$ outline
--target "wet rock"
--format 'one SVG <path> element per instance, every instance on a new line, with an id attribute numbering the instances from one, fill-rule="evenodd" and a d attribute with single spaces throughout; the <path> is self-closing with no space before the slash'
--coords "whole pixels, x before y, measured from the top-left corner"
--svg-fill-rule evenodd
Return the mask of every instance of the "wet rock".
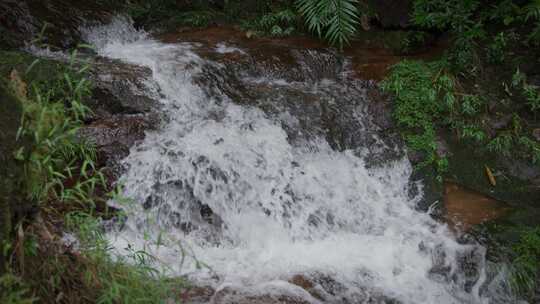
<path id="1" fill-rule="evenodd" d="M 388 98 L 381 92 L 379 88 L 375 87 L 368 89 L 368 95 L 370 102 L 368 103 L 369 111 L 370 112 L 375 124 L 379 126 L 383 130 L 390 130 L 396 128 L 395 122 L 392 116 L 392 104 Z"/>
<path id="2" fill-rule="evenodd" d="M 206 286 L 189 286 L 186 290 L 182 292 L 181 296 L 180 296 L 182 303 L 191 304 L 198 304 L 209 303 L 215 291 L 212 287 Z"/>
<path id="3" fill-rule="evenodd" d="M 144 138 L 145 134 L 145 130 L 153 128 L 157 125 L 157 117 L 137 115 L 126 115 L 113 116 L 97 120 L 83 127 L 79 132 L 80 136 L 84 137 L 94 143 L 98 151 L 99 160 L 102 165 L 112 168 L 116 173 L 120 173 L 120 169 L 119 164 L 122 159 L 128 155 L 131 147 L 136 143 Z"/>
<path id="4" fill-rule="evenodd" d="M 513 158 L 511 159 L 504 157 L 499 157 L 499 163 L 504 166 L 507 171 L 510 175 L 518 178 L 522 180 L 533 181 L 540 178 L 540 168 L 536 165 L 531 163 L 530 161 Z"/>
<path id="5" fill-rule="evenodd" d="M 535 140 L 540 142 L 540 128 L 537 128 L 532 131 L 532 135 Z"/>
<path id="6" fill-rule="evenodd" d="M 436 153 L 439 158 L 444 158 L 449 157 L 451 153 L 449 145 L 443 137 L 438 136 L 435 142 L 436 146 Z"/>
<path id="7" fill-rule="evenodd" d="M 304 289 L 314 298 L 318 300 L 322 303 L 349 304 L 350 303 L 368 303 L 391 304 L 397 304 L 400 302 L 387 296 L 376 290 L 368 288 L 359 288 L 360 292 L 350 292 L 348 287 L 334 279 L 332 275 L 328 275 L 321 273 L 312 273 L 310 274 L 298 274 L 293 276 L 288 282 Z"/>
<path id="8" fill-rule="evenodd" d="M 46 30 L 42 38 L 43 42 L 55 47 L 64 49 L 76 46 L 81 40 L 81 36 L 80 29 L 81 25 L 91 22 L 106 22 L 114 15 L 116 10 L 122 6 L 123 1 L 116 1 L 112 3 L 94 0 L 84 1 L 42 0 L 0 0 L 0 11 L 2 15 L 0 19 L 0 33 L 4 36 L 0 40 L 8 47 L 22 47 L 24 43 L 36 38 L 47 23 Z"/>
<path id="9" fill-rule="evenodd" d="M 512 119 L 512 114 L 506 114 L 508 115 L 504 115 L 495 117 L 493 116 L 488 119 L 488 122 L 490 129 L 495 130 L 500 130 L 505 128 L 508 126 Z"/>
<path id="10" fill-rule="evenodd" d="M 309 304 L 320 303 L 319 301 L 309 295 L 305 290 L 290 284 L 284 288 L 272 286 L 268 286 L 267 289 L 261 287 L 257 287 L 260 292 L 243 288 L 235 287 L 226 287 L 219 290 L 213 295 L 209 303 L 214 304 Z"/>
<path id="11" fill-rule="evenodd" d="M 156 109 L 158 104 L 157 99 L 159 98 L 158 87 L 151 79 L 152 72 L 149 68 L 138 66 L 103 58 L 98 58 L 92 65 L 91 76 L 94 86 L 92 94 L 92 99 L 88 101 L 88 106 L 91 107 L 97 116 L 108 116 L 118 114 L 138 114 L 151 112 Z M 149 93 L 153 93 L 154 98 L 148 97 Z"/>

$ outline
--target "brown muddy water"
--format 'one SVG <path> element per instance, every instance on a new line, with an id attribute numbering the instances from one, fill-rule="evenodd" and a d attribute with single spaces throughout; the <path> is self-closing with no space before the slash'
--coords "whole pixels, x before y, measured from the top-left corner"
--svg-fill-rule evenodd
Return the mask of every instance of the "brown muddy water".
<path id="1" fill-rule="evenodd" d="M 446 213 L 445 218 L 454 230 L 460 232 L 466 232 L 476 225 L 502 217 L 509 213 L 511 209 L 507 204 L 452 182 L 446 182 L 444 189 L 444 202 Z"/>

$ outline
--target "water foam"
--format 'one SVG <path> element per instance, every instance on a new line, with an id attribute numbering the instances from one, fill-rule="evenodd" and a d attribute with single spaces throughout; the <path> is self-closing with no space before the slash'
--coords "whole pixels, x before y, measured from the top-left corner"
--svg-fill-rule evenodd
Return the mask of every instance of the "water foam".
<path id="1" fill-rule="evenodd" d="M 377 292 L 405 303 L 487 303 L 477 291 L 483 280 L 483 247 L 458 244 L 446 226 L 432 220 L 430 216 L 415 209 L 420 196 L 409 197 L 411 165 L 405 158 L 375 167 L 367 167 L 364 160 L 351 151 L 334 151 L 322 137 L 311 141 L 309 146 L 291 146 L 281 125 L 256 107 L 238 105 L 226 98 L 215 99 L 208 96 L 192 81 L 206 61 L 198 56 L 189 44 L 164 44 L 132 28 L 128 20 L 120 18 L 108 26 L 94 28 L 87 32 L 88 40 L 96 45 L 100 55 L 150 67 L 163 95 L 163 128 L 148 133 L 144 142 L 133 149 L 124 162 L 127 169 L 122 179 L 125 194 L 134 201 L 125 207 L 128 219 L 124 229 L 108 234 L 112 244 L 120 252 L 129 245 L 149 251 L 165 266 L 170 275 L 188 275 L 195 281 L 216 286 L 249 286 L 250 290 L 267 290 L 269 285 L 298 290 L 283 282 L 295 274 L 303 274 L 307 277 L 330 276 L 342 287 L 343 297 L 354 299 L 366 291 Z M 466 257 L 476 263 L 475 280 L 471 283 L 461 277 L 462 268 L 457 261 Z"/>

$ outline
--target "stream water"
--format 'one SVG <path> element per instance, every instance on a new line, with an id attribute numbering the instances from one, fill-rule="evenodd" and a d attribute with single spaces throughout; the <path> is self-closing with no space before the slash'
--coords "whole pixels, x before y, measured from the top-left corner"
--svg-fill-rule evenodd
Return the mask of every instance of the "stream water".
<path id="1" fill-rule="evenodd" d="M 411 181 L 412 167 L 395 139 L 387 138 L 369 115 L 367 89 L 371 84 L 354 78 L 348 71 L 348 62 L 332 52 L 295 52 L 298 77 L 293 81 L 274 71 L 257 69 L 255 65 L 238 72 L 236 67 L 201 57 L 196 51 L 201 46 L 194 43 L 163 43 L 133 28 L 127 20 L 119 18 L 109 25 L 93 28 L 86 32 L 87 39 L 96 46 L 99 55 L 150 68 L 160 91 L 150 90 L 146 93 L 160 101 L 162 124 L 158 130 L 148 132 L 144 141 L 133 148 L 124 162 L 125 172 L 121 179 L 130 202 L 122 205 L 128 218 L 124 224 L 107 235 L 117 253 L 126 254 L 125 248 L 143 249 L 157 258 L 157 264 L 170 276 L 184 275 L 197 284 L 223 290 L 227 288 L 248 294 L 285 294 L 308 303 L 494 303 L 493 280 L 486 279 L 485 249 L 479 245 L 458 243 L 449 228 L 416 208 L 423 196 L 421 184 Z M 249 51 L 223 42 L 213 49 L 214 54 L 249 56 Z M 296 274 L 313 283 L 317 296 L 289 282 Z M 334 112 L 333 120 L 322 119 L 316 114 Z M 341 127 L 337 140 L 332 129 Z M 333 66 L 320 74 L 321 66 Z"/>

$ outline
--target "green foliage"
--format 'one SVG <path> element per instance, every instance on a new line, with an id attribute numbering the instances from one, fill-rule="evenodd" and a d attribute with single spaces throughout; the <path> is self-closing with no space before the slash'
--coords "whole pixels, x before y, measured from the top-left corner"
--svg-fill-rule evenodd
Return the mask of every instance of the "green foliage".
<path id="1" fill-rule="evenodd" d="M 404 128 L 403 132 L 408 146 L 414 150 L 422 152 L 425 157 L 420 166 L 433 165 L 441 175 L 448 166 L 447 160 L 439 158 L 437 154 L 436 129 L 442 127 L 448 127 L 456 131 L 463 139 L 467 139 L 483 144 L 487 138 L 485 131 L 476 121 L 476 116 L 480 111 L 485 102 L 480 96 L 461 92 L 461 87 L 456 77 L 448 71 L 448 63 L 444 60 L 432 62 L 414 61 L 405 60 L 393 66 L 389 75 L 382 84 L 382 89 L 395 97 L 394 115 L 399 125 Z"/>
<path id="2" fill-rule="evenodd" d="M 290 8 L 287 8 L 267 13 L 260 17 L 253 19 L 255 20 L 243 21 L 242 27 L 246 30 L 252 31 L 257 35 L 266 35 L 274 37 L 282 37 L 291 35 L 295 32 L 298 22 L 298 17 L 294 11 Z"/>
<path id="3" fill-rule="evenodd" d="M 493 41 L 488 47 L 487 52 L 487 58 L 488 62 L 494 64 L 498 64 L 502 63 L 505 59 L 505 52 L 508 44 L 508 40 L 504 33 L 505 32 L 501 32 L 496 35 Z"/>
<path id="4" fill-rule="evenodd" d="M 127 12 L 137 23 L 142 24 L 153 24 L 158 23 L 166 19 L 173 17 L 176 12 L 177 14 L 177 4 L 175 0 L 136 0 L 132 1 L 129 1 L 127 7 Z"/>
<path id="5" fill-rule="evenodd" d="M 502 23 L 505 27 L 519 21 L 521 12 L 521 8 L 515 4 L 513 0 L 504 0 L 500 2 L 492 4 L 490 9 L 483 11 L 483 19 L 498 23 Z"/>
<path id="6" fill-rule="evenodd" d="M 490 141 L 487 145 L 487 149 L 492 152 L 494 152 L 504 156 L 508 157 L 512 155 L 512 149 L 514 146 L 514 141 L 513 137 L 511 133 L 502 133 L 497 136 Z"/>
<path id="7" fill-rule="evenodd" d="M 405 36 L 401 41 L 399 48 L 400 53 L 409 53 L 413 50 L 419 46 L 421 46 L 425 43 L 426 39 L 427 33 L 423 31 L 408 31 Z"/>
<path id="8" fill-rule="evenodd" d="M 445 30 L 449 29 L 456 32 L 466 32 L 474 23 L 471 18 L 477 8 L 481 3 L 477 0 L 452 0 L 448 1 L 444 0 L 414 0 L 413 15 L 413 20 L 416 25 L 428 28 L 435 28 L 441 30 Z"/>
<path id="9" fill-rule="evenodd" d="M 511 282 L 514 289 L 518 294 L 531 298 L 538 283 L 538 278 L 540 274 L 540 227 L 535 228 L 529 228 L 521 232 L 519 242 L 514 246 L 513 250 L 516 256 L 512 264 L 512 278 Z"/>
<path id="10" fill-rule="evenodd" d="M 168 279 L 162 276 L 160 271 L 153 266 L 156 261 L 154 257 L 144 251 L 135 250 L 130 247 L 126 248 L 127 252 L 127 257 L 115 256 L 113 260 L 109 244 L 102 234 L 100 222 L 91 214 L 76 212 L 68 214 L 65 221 L 68 229 L 75 232 L 80 243 L 80 250 L 85 258 L 84 271 L 83 275 L 85 283 L 89 286 L 99 286 L 100 288 L 96 303 L 110 304 L 119 303 L 165 303 L 167 299 L 173 297 L 175 292 L 185 283 L 180 279 Z"/>
<path id="11" fill-rule="evenodd" d="M 533 112 L 537 112 L 540 108 L 540 92 L 538 86 L 532 85 L 527 82 L 527 78 L 525 74 L 524 74 L 518 69 L 514 74 L 512 78 L 512 86 L 519 90 L 521 94 L 525 99 L 527 104 Z"/>
<path id="12" fill-rule="evenodd" d="M 0 303 L 5 304 L 31 304 L 36 302 L 37 300 L 29 295 L 29 291 L 20 278 L 17 277 L 10 273 L 0 276 Z"/>
<path id="13" fill-rule="evenodd" d="M 170 24 L 194 27 L 205 27 L 209 26 L 212 20 L 216 17 L 216 13 L 211 10 L 191 10 L 193 11 L 182 12 L 177 14 L 171 19 Z"/>
<path id="14" fill-rule="evenodd" d="M 535 23 L 534 28 L 528 36 L 529 40 L 536 44 L 540 43 L 540 0 L 534 0 L 523 9 L 524 17 L 525 21 L 531 21 Z"/>
<path id="15" fill-rule="evenodd" d="M 79 129 L 89 110 L 83 103 L 83 98 L 90 93 L 90 84 L 85 76 L 88 69 L 88 65 L 77 66 L 75 59 L 75 51 L 69 65 L 45 82 L 35 82 L 31 84 L 32 92 L 25 96 L 19 96 L 23 105 L 23 115 L 18 135 L 18 139 L 31 142 L 19 149 L 14 158 L 24 164 L 26 190 L 31 200 L 44 203 L 50 200 L 65 202 L 93 203 L 92 195 L 99 184 L 104 184 L 104 178 L 96 169 L 95 165 L 96 153 L 93 146 L 77 135 Z M 23 84 L 12 79 L 12 86 L 22 86 Z M 69 180 L 70 187 L 65 187 Z M 34 65 L 40 63 L 36 61 Z"/>
<path id="16" fill-rule="evenodd" d="M 449 62 L 455 66 L 453 70 L 460 70 L 469 68 L 474 65 L 476 58 L 475 48 L 479 39 L 483 39 L 486 34 L 483 28 L 482 22 L 474 18 L 475 13 L 480 5 L 480 1 L 476 0 L 453 0 L 449 1 L 441 0 L 429 1 L 431 0 L 414 0 L 413 17 L 413 21 L 416 25 L 427 29 L 448 30 L 453 34 L 455 38 L 454 45 L 449 55 Z"/>
<path id="17" fill-rule="evenodd" d="M 348 43 L 353 34 L 356 32 L 359 19 L 358 0 L 296 0 L 298 10 L 303 17 L 309 30 L 324 38 L 332 44 L 341 48 Z"/>
<path id="18" fill-rule="evenodd" d="M 421 166 L 437 163 L 435 121 L 442 119 L 445 112 L 445 105 L 440 101 L 440 97 L 444 95 L 449 99 L 447 89 L 449 78 L 440 78 L 441 66 L 437 63 L 427 63 L 419 61 L 402 61 L 393 67 L 389 76 L 382 84 L 382 88 L 385 92 L 392 93 L 395 97 L 396 103 L 394 113 L 395 118 L 400 126 L 404 127 L 408 130 L 405 136 L 408 146 L 414 150 L 423 152 L 426 156 L 424 161 Z"/>

